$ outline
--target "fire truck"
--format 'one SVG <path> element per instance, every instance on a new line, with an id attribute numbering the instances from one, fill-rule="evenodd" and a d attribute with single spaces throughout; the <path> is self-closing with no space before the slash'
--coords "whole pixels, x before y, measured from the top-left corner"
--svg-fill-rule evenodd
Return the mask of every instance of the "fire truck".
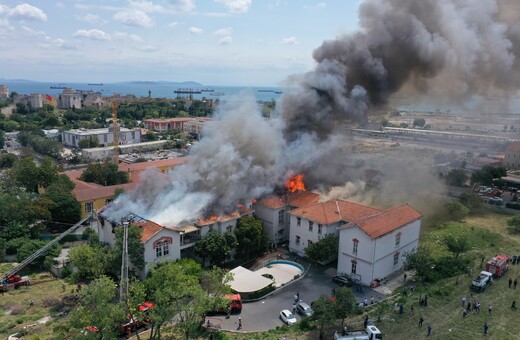
<path id="1" fill-rule="evenodd" d="M 230 301 L 229 302 L 228 307 L 225 308 L 215 309 L 207 312 L 207 315 L 218 314 L 222 314 L 231 313 L 233 312 L 240 313 L 242 309 L 242 304 L 241 295 L 237 293 L 234 294 L 225 294 L 224 297 L 225 298 Z"/>
<path id="2" fill-rule="evenodd" d="M 132 333 L 143 327 L 147 327 L 150 323 L 150 319 L 148 315 L 148 310 L 152 309 L 156 306 L 150 302 L 145 302 L 138 306 L 139 312 L 142 313 L 142 317 L 138 318 L 134 316 L 129 315 L 128 318 L 129 318 L 128 322 L 124 323 L 125 324 L 120 325 L 119 329 L 120 333 L 124 335 L 128 338 L 130 338 Z"/>
<path id="3" fill-rule="evenodd" d="M 11 289 L 15 289 L 21 286 L 27 286 L 31 284 L 31 282 L 28 277 L 24 276 L 24 278 L 16 274 L 43 254 L 67 235 L 77 230 L 81 226 L 92 218 L 90 215 L 80 221 L 48 243 L 37 251 L 24 260 L 10 271 L 4 274 L 0 278 L 0 291 L 4 292 Z"/>
<path id="4" fill-rule="evenodd" d="M 504 275 L 509 269 L 509 267 L 510 257 L 505 255 L 497 255 L 491 259 L 486 263 L 485 268 L 486 271 L 491 273 L 497 278 L 498 278 Z"/>

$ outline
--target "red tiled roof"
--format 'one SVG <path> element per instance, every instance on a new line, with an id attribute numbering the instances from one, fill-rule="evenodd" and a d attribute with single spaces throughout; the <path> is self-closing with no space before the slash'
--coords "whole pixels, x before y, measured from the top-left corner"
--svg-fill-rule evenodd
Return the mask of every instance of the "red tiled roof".
<path id="1" fill-rule="evenodd" d="M 283 207 L 287 205 L 294 207 L 301 207 L 310 205 L 315 204 L 319 201 L 320 195 L 316 193 L 309 191 L 299 191 L 297 192 L 288 194 L 286 203 L 286 196 L 282 196 L 272 195 L 265 197 L 257 201 L 257 203 L 270 208 L 274 209 Z"/>
<path id="2" fill-rule="evenodd" d="M 160 160 L 144 162 L 128 164 L 123 163 L 119 164 L 119 171 L 143 171 L 151 167 L 174 167 L 183 164 L 187 163 L 190 159 L 190 157 L 180 157 L 176 158 Z"/>
<path id="3" fill-rule="evenodd" d="M 407 204 L 391 208 L 379 214 L 360 219 L 349 224 L 345 227 L 357 226 L 374 239 L 384 235 L 390 232 L 408 224 L 418 219 L 423 218 L 421 214 L 413 208 Z"/>
<path id="4" fill-rule="evenodd" d="M 511 142 L 506 149 L 506 151 L 511 152 L 520 152 L 520 142 L 516 141 L 512 142 Z"/>
<path id="5" fill-rule="evenodd" d="M 320 203 L 295 209 L 289 212 L 290 214 L 308 219 L 321 224 L 330 224 L 342 221 L 350 222 L 365 217 L 381 213 L 381 210 L 374 208 L 361 205 L 356 203 L 340 200 L 330 200 L 325 202 Z"/>
<path id="6" fill-rule="evenodd" d="M 196 222 L 197 225 L 202 226 L 211 224 L 217 222 L 224 222 L 229 221 L 234 219 L 238 219 L 241 215 L 238 211 L 235 211 L 227 215 L 213 216 L 212 216 L 208 218 L 201 218 L 197 221 Z"/>
<path id="7" fill-rule="evenodd" d="M 141 237 L 141 243 L 145 243 L 160 231 L 166 227 L 164 227 L 154 222 L 148 220 L 145 222 L 137 222 L 135 221 L 131 223 L 138 226 L 140 226 L 143 230 Z"/>
<path id="8" fill-rule="evenodd" d="M 133 190 L 136 187 L 137 183 L 135 182 L 123 184 L 108 186 L 98 186 L 94 188 L 83 188 L 83 185 L 88 183 L 80 182 L 80 185 L 76 187 L 72 190 L 73 195 L 75 196 L 76 200 L 80 202 L 89 201 L 101 198 L 108 198 L 114 196 L 116 189 L 122 189 L 126 192 Z"/>

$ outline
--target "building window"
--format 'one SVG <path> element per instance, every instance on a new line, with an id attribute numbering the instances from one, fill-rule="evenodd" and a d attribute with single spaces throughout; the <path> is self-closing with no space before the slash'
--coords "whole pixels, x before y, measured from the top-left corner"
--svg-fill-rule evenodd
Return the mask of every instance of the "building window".
<path id="1" fill-rule="evenodd" d="M 357 270 L 357 261 L 353 260 L 352 259 L 351 265 L 352 263 L 351 272 L 352 274 L 356 274 Z"/>
<path id="2" fill-rule="evenodd" d="M 284 229 L 280 229 L 279 231 L 278 229 L 278 235 L 283 235 L 284 233 Z"/>
<path id="3" fill-rule="evenodd" d="M 397 265 L 399 261 L 399 252 L 396 252 L 394 255 L 393 262 L 393 266 L 397 266 Z"/>
<path id="4" fill-rule="evenodd" d="M 297 226 L 300 227 L 301 225 L 301 218 L 299 217 L 297 217 Z"/>
<path id="5" fill-rule="evenodd" d="M 211 224 L 210 226 L 209 224 L 209 228 L 208 232 L 212 231 L 213 229 L 214 224 Z"/>
<path id="6" fill-rule="evenodd" d="M 157 243 L 155 248 L 156 252 L 156 257 L 167 256 L 169 253 L 169 244 L 167 240 L 165 240 L 165 241 Z"/>
<path id="7" fill-rule="evenodd" d="M 113 198 L 110 198 L 105 200 L 105 205 L 107 205 L 111 203 L 112 201 L 113 203 Z"/>
<path id="8" fill-rule="evenodd" d="M 354 239 L 353 242 L 353 251 L 352 251 L 354 255 L 357 255 L 358 251 L 358 247 L 359 241 L 356 239 Z"/>
<path id="9" fill-rule="evenodd" d="M 295 244 L 299 246 L 300 244 L 300 236 L 297 235 L 295 238 Z"/>
<path id="10" fill-rule="evenodd" d="M 281 210 L 280 212 L 279 210 L 278 217 L 278 222 L 279 224 L 283 224 L 284 223 L 285 211 L 286 210 Z"/>
<path id="11" fill-rule="evenodd" d="M 86 202 L 85 205 L 85 210 L 87 213 L 91 213 L 93 210 L 93 202 Z"/>
<path id="12" fill-rule="evenodd" d="M 318 224 L 318 234 L 321 235 L 322 233 L 323 225 L 322 224 Z"/>
<path id="13" fill-rule="evenodd" d="M 400 246 L 401 232 L 400 232 L 396 234 L 395 239 L 395 246 L 396 248 Z"/>
<path id="14" fill-rule="evenodd" d="M 312 240 L 308 240 L 308 246 L 312 245 L 314 242 Z"/>
<path id="15" fill-rule="evenodd" d="M 313 230 L 313 222 L 311 221 L 309 221 L 309 231 L 312 232 Z"/>
<path id="16" fill-rule="evenodd" d="M 231 226 L 233 225 L 229 225 L 226 227 L 226 231 L 228 232 L 232 232 L 233 227 Z"/>

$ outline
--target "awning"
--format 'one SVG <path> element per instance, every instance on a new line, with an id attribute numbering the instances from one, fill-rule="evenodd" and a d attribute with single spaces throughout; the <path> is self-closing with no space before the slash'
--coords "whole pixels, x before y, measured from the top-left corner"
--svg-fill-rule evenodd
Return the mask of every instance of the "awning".
<path id="1" fill-rule="evenodd" d="M 195 232 L 199 230 L 198 228 L 192 225 L 186 225 L 184 226 L 176 228 L 179 230 L 183 233 L 188 233 Z"/>
<path id="2" fill-rule="evenodd" d="M 233 279 L 228 283 L 234 291 L 241 293 L 254 292 L 266 287 L 274 283 L 274 280 L 269 279 L 256 272 L 251 271 L 243 267 L 239 266 L 230 271 L 233 275 Z"/>

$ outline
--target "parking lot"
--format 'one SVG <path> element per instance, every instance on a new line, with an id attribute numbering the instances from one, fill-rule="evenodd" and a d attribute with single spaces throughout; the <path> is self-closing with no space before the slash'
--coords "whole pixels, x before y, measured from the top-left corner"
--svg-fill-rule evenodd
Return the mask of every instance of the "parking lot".
<path id="1" fill-rule="evenodd" d="M 282 310 L 287 309 L 292 311 L 294 302 L 294 294 L 299 293 L 301 300 L 310 305 L 312 301 L 316 300 L 322 294 L 331 295 L 332 289 L 340 287 L 331 280 L 337 274 L 334 266 L 320 266 L 312 265 L 304 277 L 279 289 L 269 296 L 258 301 L 243 304 L 243 308 L 241 314 L 233 314 L 228 318 L 224 315 L 210 316 L 210 323 L 216 325 L 223 330 L 243 332 L 252 332 L 265 331 L 283 325 L 279 315 Z M 372 296 L 376 302 L 384 299 L 384 295 L 364 286 L 363 291 L 357 291 L 352 287 L 357 302 L 360 303 L 366 298 L 370 300 Z M 239 328 L 239 316 L 243 324 L 240 330 Z M 301 315 L 297 314 L 296 319 L 301 321 Z M 302 263 L 307 269 L 308 263 Z"/>

